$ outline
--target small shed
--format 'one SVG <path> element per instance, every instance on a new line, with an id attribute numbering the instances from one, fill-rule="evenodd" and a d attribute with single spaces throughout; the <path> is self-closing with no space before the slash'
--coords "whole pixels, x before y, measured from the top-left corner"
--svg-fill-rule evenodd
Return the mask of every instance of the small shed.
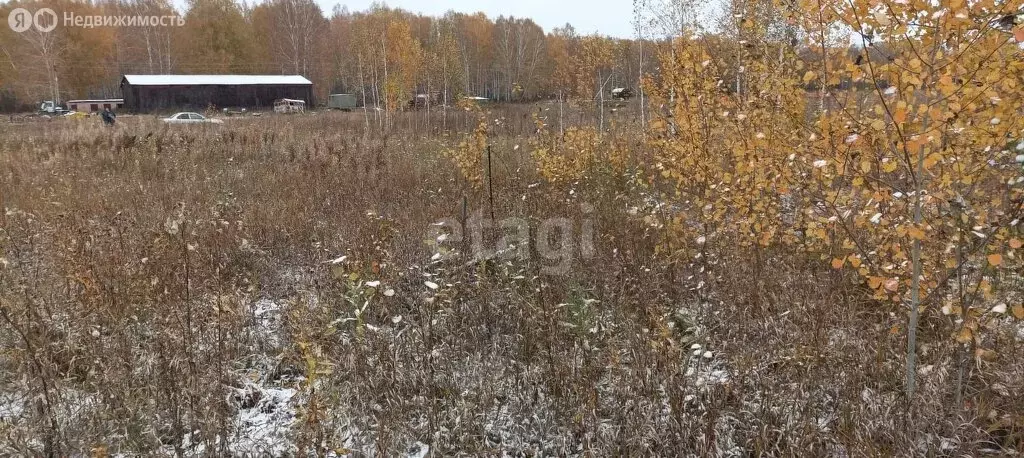
<path id="1" fill-rule="evenodd" d="M 301 75 L 123 75 L 121 86 L 125 109 L 136 112 L 183 110 L 199 111 L 212 106 L 219 108 L 259 108 L 272 107 L 275 100 L 283 99 L 295 99 L 313 103 L 313 90 L 311 81 Z"/>
<path id="2" fill-rule="evenodd" d="M 116 111 L 121 109 L 124 107 L 124 103 L 123 99 L 81 99 L 79 100 L 71 100 L 67 101 L 67 107 L 69 111 L 85 112 L 85 113 L 101 111 L 105 109 L 110 109 Z"/>
<path id="3" fill-rule="evenodd" d="M 633 97 L 634 94 L 631 88 L 618 87 L 611 90 L 611 96 L 615 99 L 626 100 Z"/>
<path id="4" fill-rule="evenodd" d="M 357 104 L 357 97 L 353 94 L 330 94 L 328 101 L 328 108 L 346 111 L 356 108 Z"/>

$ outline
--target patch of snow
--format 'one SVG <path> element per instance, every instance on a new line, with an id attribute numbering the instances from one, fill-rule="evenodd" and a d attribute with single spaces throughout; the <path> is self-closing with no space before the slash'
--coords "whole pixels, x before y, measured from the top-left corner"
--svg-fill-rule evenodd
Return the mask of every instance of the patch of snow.
<path id="1" fill-rule="evenodd" d="M 283 317 L 283 305 L 267 299 L 261 299 L 252 305 L 252 315 L 255 321 L 252 327 L 254 340 L 267 349 L 278 349 L 281 345 L 280 336 Z"/>
<path id="2" fill-rule="evenodd" d="M 347 259 L 347 255 L 342 255 L 344 256 L 341 256 L 326 262 L 326 264 L 336 265 L 342 263 Z"/>
<path id="3" fill-rule="evenodd" d="M 295 420 L 295 411 L 291 402 L 297 391 L 289 388 L 263 388 L 250 384 L 236 393 L 235 401 L 241 403 L 240 408 L 235 418 L 235 434 L 229 446 L 235 453 L 271 456 L 282 456 L 294 454 L 296 449 L 288 436 L 292 424 Z"/>
<path id="4" fill-rule="evenodd" d="M 424 458 L 428 455 L 430 451 L 430 446 L 421 442 L 417 441 L 409 447 L 405 456 L 407 458 Z"/>
<path id="5" fill-rule="evenodd" d="M 5 391 L 0 391 L 0 424 L 10 423 L 21 416 L 24 410 L 24 404 L 21 400 L 17 399 L 14 393 L 10 393 Z"/>

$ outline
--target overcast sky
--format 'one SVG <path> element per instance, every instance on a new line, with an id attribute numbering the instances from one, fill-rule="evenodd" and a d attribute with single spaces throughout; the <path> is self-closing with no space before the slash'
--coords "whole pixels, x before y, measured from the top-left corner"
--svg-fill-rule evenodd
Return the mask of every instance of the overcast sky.
<path id="1" fill-rule="evenodd" d="M 633 38 L 635 34 L 633 22 L 634 13 L 632 0 L 385 0 L 377 1 L 393 8 L 399 8 L 416 13 L 439 17 L 450 10 L 466 13 L 484 12 L 492 21 L 501 15 L 530 18 L 547 32 L 570 23 L 580 35 L 597 33 L 618 38 Z M 325 16 L 330 17 L 336 5 L 347 6 L 350 11 L 365 11 L 373 4 L 375 0 L 314 0 L 319 4 Z M 186 8 L 187 0 L 169 0 L 180 10 Z M 266 0 L 248 0 L 249 5 L 259 3 Z"/>
<path id="2" fill-rule="evenodd" d="M 391 7 L 398 8 L 433 16 L 440 16 L 449 10 L 468 13 L 482 11 L 493 20 L 500 15 L 531 18 L 547 32 L 570 22 L 579 34 L 598 33 L 620 38 L 628 38 L 634 35 L 632 23 L 633 15 L 633 0 L 389 0 L 384 3 Z M 330 14 L 336 4 L 345 5 L 353 12 L 368 9 L 373 0 L 316 0 L 324 11 L 326 16 Z"/>

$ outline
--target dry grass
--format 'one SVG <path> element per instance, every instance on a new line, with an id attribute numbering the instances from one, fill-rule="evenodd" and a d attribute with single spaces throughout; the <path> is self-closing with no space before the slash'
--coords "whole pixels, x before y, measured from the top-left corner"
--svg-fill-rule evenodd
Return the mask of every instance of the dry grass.
<path id="1" fill-rule="evenodd" d="M 802 252 L 752 252 L 723 240 L 709 243 L 707 256 L 690 264 L 666 261 L 657 254 L 658 234 L 628 210 L 647 198 L 630 180 L 597 166 L 583 183 L 549 184 L 539 176 L 526 148 L 535 107 L 519 107 L 503 115 L 492 139 L 494 214 L 529 220 L 532 234 L 546 217 L 567 216 L 579 231 L 582 203 L 594 205 L 595 257 L 576 261 L 565 275 L 542 275 L 543 257 L 473 262 L 466 255 L 432 261 L 431 223 L 490 210 L 486 191 L 471 189 L 441 152 L 475 124 L 454 112 L 447 131 L 418 123 L 422 113 L 403 114 L 391 135 L 364 135 L 362 113 L 239 119 L 220 127 L 168 128 L 149 118 L 124 118 L 115 130 L 92 123 L 55 122 L 0 126 L 0 191 L 5 212 L 0 221 L 0 419 L 0 454 L 65 456 L 87 453 L 213 455 L 253 453 L 325 456 L 330 451 L 387 456 L 424 450 L 443 455 L 957 455 L 989 449 L 1011 454 L 1021 446 L 1021 333 L 1010 324 L 997 338 L 1000 364 L 969 363 L 964 405 L 954 405 L 957 356 L 944 350 L 953 325 L 933 316 L 922 324 L 922 392 L 911 406 L 902 399 L 903 333 L 892 330 L 897 307 L 868 302 L 857 284 Z M 253 418 L 272 418 L 286 426 L 279 439 L 254 440 Z M 625 118 L 611 134 L 644 156 Z"/>

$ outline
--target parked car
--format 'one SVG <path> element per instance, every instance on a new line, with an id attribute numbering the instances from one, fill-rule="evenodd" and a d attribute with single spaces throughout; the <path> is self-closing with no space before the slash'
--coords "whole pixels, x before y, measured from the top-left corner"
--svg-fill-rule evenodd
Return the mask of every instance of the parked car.
<path id="1" fill-rule="evenodd" d="M 192 112 L 180 112 L 166 118 L 162 118 L 161 121 L 171 124 L 197 124 L 206 123 L 221 124 L 224 122 L 219 119 L 207 118 L 198 113 Z"/>
<path id="2" fill-rule="evenodd" d="M 54 101 L 45 101 L 40 104 L 39 113 L 43 114 L 54 115 L 60 115 L 67 111 L 66 107 L 62 104 Z"/>

